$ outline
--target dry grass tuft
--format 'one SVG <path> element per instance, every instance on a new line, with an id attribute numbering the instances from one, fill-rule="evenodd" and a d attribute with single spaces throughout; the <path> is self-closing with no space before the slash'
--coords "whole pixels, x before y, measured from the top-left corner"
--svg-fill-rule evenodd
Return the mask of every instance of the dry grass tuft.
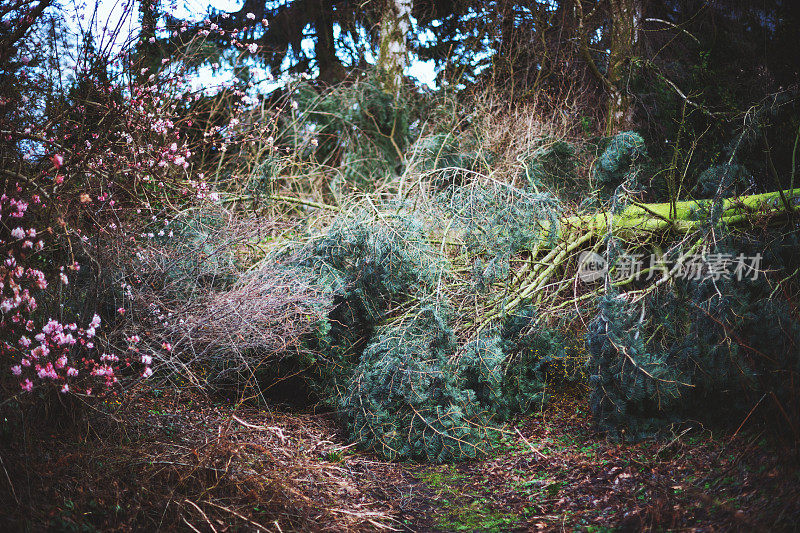
<path id="1" fill-rule="evenodd" d="M 144 354 L 151 354 L 154 361 L 155 378 L 213 388 L 225 384 L 247 383 L 256 386 L 255 374 L 259 368 L 299 349 L 301 339 L 329 310 L 329 302 L 322 289 L 311 284 L 301 273 L 286 266 L 289 261 L 266 260 L 276 242 L 287 242 L 286 235 L 294 230 L 292 222 L 234 213 L 221 208 L 179 214 L 164 228 L 155 227 L 150 234 L 159 233 L 160 237 L 147 237 L 131 242 L 110 242 L 104 262 L 114 264 L 105 277 L 105 294 L 118 294 L 113 309 L 124 306 L 127 310 L 125 328 L 117 331 L 120 351 L 124 353 L 131 337 L 136 334 L 142 340 L 134 347 Z"/>
<path id="2" fill-rule="evenodd" d="M 292 415 L 214 403 L 194 393 L 155 397 L 149 393 L 113 411 L 113 418 L 92 414 L 81 431 L 74 425 L 60 433 L 43 424 L 28 424 L 26 429 L 31 440 L 15 439 L 0 443 L 0 454 L 10 483 L 2 482 L 0 492 L 6 493 L 0 511 L 2 529 L 7 531 L 25 528 L 73 531 L 187 530 L 196 531 L 357 531 L 393 529 L 392 496 L 373 497 L 382 491 L 381 465 L 390 471 L 397 467 L 350 455 L 348 447 L 337 444 L 333 422 L 320 415 Z"/>

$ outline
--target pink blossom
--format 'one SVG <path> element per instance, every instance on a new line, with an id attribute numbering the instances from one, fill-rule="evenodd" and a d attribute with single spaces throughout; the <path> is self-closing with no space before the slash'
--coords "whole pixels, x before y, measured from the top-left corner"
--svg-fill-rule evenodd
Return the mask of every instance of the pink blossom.
<path id="1" fill-rule="evenodd" d="M 26 378 L 25 381 L 20 383 L 20 386 L 22 390 L 28 392 L 32 391 L 33 385 L 33 384 L 30 380 Z"/>
<path id="2" fill-rule="evenodd" d="M 63 166 L 64 160 L 64 159 L 62 155 L 57 153 L 51 156 L 51 161 L 55 167 L 57 169 Z"/>
<path id="3" fill-rule="evenodd" d="M 48 362 L 45 367 L 41 367 L 40 365 L 36 365 L 37 376 L 41 379 L 49 378 L 54 380 L 59 378 L 52 364 Z"/>
<path id="4" fill-rule="evenodd" d="M 142 377 L 145 378 L 149 378 L 153 373 L 152 369 L 150 367 L 146 367 L 142 374 Z"/>
<path id="5" fill-rule="evenodd" d="M 72 335 L 71 333 L 66 334 L 60 333 L 55 336 L 55 340 L 58 345 L 63 346 L 70 346 L 74 345 L 77 341 Z"/>
<path id="6" fill-rule="evenodd" d="M 72 367 L 69 367 L 66 372 L 67 376 L 71 377 L 75 377 L 79 374 L 78 370 Z"/>
<path id="7" fill-rule="evenodd" d="M 50 352 L 49 348 L 44 344 L 37 347 L 31 351 L 31 354 L 34 359 L 38 359 L 40 357 L 46 357 Z"/>
<path id="8" fill-rule="evenodd" d="M 113 368 L 108 365 L 103 365 L 96 368 L 91 371 L 91 375 L 96 376 L 113 376 L 114 372 Z"/>
<path id="9" fill-rule="evenodd" d="M 41 270 L 33 269 L 29 271 L 29 276 L 34 279 L 35 284 L 39 289 L 43 289 L 47 288 L 47 282 L 44 274 Z"/>
<path id="10" fill-rule="evenodd" d="M 22 218 L 24 214 L 28 207 L 28 203 L 21 200 L 17 200 L 11 199 L 10 204 L 13 210 L 11 216 L 15 218 Z"/>
<path id="11" fill-rule="evenodd" d="M 63 330 L 63 326 L 57 321 L 51 318 L 43 328 L 42 327 L 42 332 L 47 335 L 55 333 L 59 333 Z"/>
<path id="12" fill-rule="evenodd" d="M 11 367 L 11 371 L 13 375 L 17 376 L 21 375 L 22 370 L 20 365 L 15 365 Z"/>
<path id="13" fill-rule="evenodd" d="M 15 227 L 11 232 L 11 236 L 15 239 L 19 240 L 24 238 L 25 234 L 24 230 L 20 227 Z"/>

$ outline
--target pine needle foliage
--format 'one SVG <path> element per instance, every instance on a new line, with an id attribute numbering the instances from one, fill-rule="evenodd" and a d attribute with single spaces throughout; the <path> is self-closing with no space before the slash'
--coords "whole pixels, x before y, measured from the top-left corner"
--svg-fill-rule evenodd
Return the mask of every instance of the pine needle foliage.
<path id="1" fill-rule="evenodd" d="M 602 189 L 610 191 L 626 181 L 632 173 L 637 172 L 637 166 L 644 162 L 647 157 L 647 152 L 643 138 L 635 131 L 626 131 L 617 134 L 611 138 L 607 146 L 595 164 L 594 177 Z"/>
<path id="2" fill-rule="evenodd" d="M 695 190 L 697 198 L 731 197 L 743 194 L 749 189 L 754 181 L 751 173 L 744 166 L 731 162 L 712 166 L 707 169 L 700 174 Z"/>
<path id="3" fill-rule="evenodd" d="M 425 136 L 419 139 L 410 150 L 414 157 L 415 170 L 425 173 L 430 176 L 430 181 L 438 190 L 446 187 L 463 185 L 469 181 L 471 173 L 482 169 L 486 162 L 479 151 L 466 149 L 460 145 L 459 140 L 452 131 Z"/>
<path id="4" fill-rule="evenodd" d="M 575 146 L 563 140 L 552 140 L 544 137 L 522 162 L 522 182 L 526 184 L 529 190 L 536 191 L 545 187 L 554 187 L 557 191 L 574 187 L 577 150 Z"/>
<path id="5" fill-rule="evenodd" d="M 614 436 L 624 440 L 636 440 L 654 435 L 667 425 L 694 417 L 713 406 L 723 411 L 745 410 L 763 393 L 774 393 L 785 401 L 789 396 L 787 376 L 800 371 L 800 324 L 787 299 L 775 297 L 773 287 L 762 274 L 761 278 L 728 279 L 724 277 L 705 276 L 700 279 L 677 279 L 637 300 L 611 290 L 599 300 L 597 317 L 590 323 L 587 338 L 590 360 L 587 364 L 592 388 L 591 405 L 596 421 Z M 746 241 L 730 238 L 723 244 L 705 253 L 706 260 L 715 254 L 728 253 L 733 257 L 765 249 L 765 241 Z M 779 253 L 767 253 L 761 268 L 787 273 Z M 771 248 L 785 252 L 790 243 L 770 240 Z"/>
<path id="6" fill-rule="evenodd" d="M 480 332 L 455 311 L 465 295 L 489 301 L 479 286 L 487 283 L 485 271 L 452 261 L 480 256 L 503 276 L 509 274 L 509 258 L 531 244 L 556 239 L 558 203 L 550 195 L 525 192 L 504 184 L 450 186 L 426 206 L 398 205 L 377 213 L 366 211 L 344 214 L 322 234 L 293 252 L 292 270 L 309 276 L 315 286 L 327 287 L 333 308 L 305 342 L 314 356 L 302 364 L 321 400 L 340 414 L 347 433 L 353 441 L 390 459 L 419 459 L 436 462 L 457 461 L 484 453 L 498 434 L 497 427 L 517 413 L 540 408 L 546 400 L 545 384 L 559 374 L 564 342 L 535 317 L 537 312 L 529 308 L 511 317 L 501 315 Z M 449 255 L 432 243 L 450 239 Z"/>
<path id="7" fill-rule="evenodd" d="M 362 189 L 369 189 L 381 178 L 393 173 L 402 160 L 404 150 L 411 140 L 409 128 L 414 106 L 403 98 L 397 99 L 383 91 L 374 76 L 370 75 L 351 84 L 338 86 L 321 93 L 307 83 L 300 83 L 292 92 L 292 107 L 297 109 L 284 118 L 282 143 L 294 147 L 307 159 L 330 166 L 340 167 L 347 183 Z"/>
<path id="8" fill-rule="evenodd" d="M 723 199 L 735 197 L 751 187 L 752 174 L 737 162 L 739 150 L 753 142 L 758 129 L 747 125 L 727 149 L 727 162 L 710 167 L 700 177 L 694 194 L 714 200 L 700 205 L 690 216 L 699 223 L 694 231 L 680 239 L 663 236 L 658 248 L 665 247 L 663 262 L 680 267 L 668 274 L 650 271 L 657 279 L 640 283 L 631 292 L 621 292 L 607 281 L 604 293 L 597 301 L 597 313 L 587 329 L 592 410 L 598 425 L 619 439 L 634 440 L 652 436 L 668 425 L 700 416 L 711 408 L 718 412 L 732 413 L 749 410 L 763 394 L 773 395 L 776 402 L 792 402 L 791 384 L 800 367 L 800 320 L 791 304 L 796 295 L 798 244 L 796 223 L 792 219 L 771 230 L 750 228 L 745 232 L 736 232 L 722 221 Z M 618 184 L 609 198 L 615 213 L 629 205 L 646 153 L 638 135 L 626 131 L 614 137 L 596 166 L 595 177 L 605 186 Z M 649 246 L 614 236 L 613 229 L 606 242 L 607 261 L 613 270 L 624 252 L 655 251 Z M 758 256 L 757 270 L 736 272 L 721 262 L 753 261 Z"/>
<path id="9" fill-rule="evenodd" d="M 568 363 L 564 337 L 537 318 L 537 309 L 528 306 L 519 313 L 508 315 L 497 328 L 483 332 L 464 346 L 457 359 L 457 371 L 464 381 L 464 387 L 474 392 L 477 402 L 498 421 L 506 421 L 516 414 L 534 411 L 542 408 L 549 398 L 548 389 L 550 384 L 565 380 L 564 370 Z"/>
<path id="10" fill-rule="evenodd" d="M 321 359 L 315 370 L 321 375 L 315 381 L 317 388 L 336 390 L 342 386 L 339 376 L 346 376 L 358 362 L 358 357 L 378 326 L 413 295 L 429 293 L 442 266 L 425 238 L 421 227 L 411 219 L 400 217 L 391 219 L 375 220 L 362 215 L 340 219 L 320 238 L 312 240 L 298 252 L 293 267 L 304 272 L 320 286 L 326 287 L 335 308 L 318 327 L 315 337 L 309 340 L 309 347 Z"/>
<path id="11" fill-rule="evenodd" d="M 473 280 L 478 290 L 486 290 L 494 283 L 509 276 L 509 259 L 522 250 L 533 246 L 538 242 L 553 243 L 558 235 L 559 227 L 558 217 L 562 207 L 557 198 L 547 192 L 533 193 L 501 183 L 493 183 L 488 185 L 455 187 L 448 189 L 439 195 L 437 199 L 449 225 L 460 232 L 464 243 L 464 253 L 473 258 Z"/>
<path id="12" fill-rule="evenodd" d="M 455 339 L 441 313 L 432 307 L 426 307 L 406 323 L 383 328 L 365 350 L 341 402 L 349 435 L 363 446 L 374 450 L 390 459 L 416 458 L 438 463 L 475 457 L 486 448 L 492 428 L 487 425 L 487 417 L 476 400 L 474 391 L 467 389 L 447 362 L 455 350 Z"/>

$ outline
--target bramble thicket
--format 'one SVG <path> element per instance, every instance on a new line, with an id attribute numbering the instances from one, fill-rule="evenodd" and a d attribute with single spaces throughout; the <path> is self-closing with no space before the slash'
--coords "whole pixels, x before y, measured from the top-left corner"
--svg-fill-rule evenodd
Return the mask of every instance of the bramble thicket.
<path id="1" fill-rule="evenodd" d="M 717 7 L 655 1 L 642 18 L 640 1 L 533 2 L 528 12 L 516 3 L 461 3 L 449 13 L 442 2 L 411 2 L 414 28 L 387 45 L 380 41 L 395 8 L 371 3 L 361 13 L 327 2 L 302 12 L 295 1 L 182 17 L 157 2 L 125 3 L 123 16 L 139 22 L 131 35 L 91 14 L 85 27 L 59 3 L 12 0 L 0 8 L 0 184 L 0 385 L 8 421 L 44 412 L 68 417 L 133 401 L 144 391 L 193 390 L 263 406 L 286 402 L 332 413 L 346 441 L 383 459 L 443 463 L 487 457 L 520 417 L 540 410 L 563 391 L 585 387 L 595 429 L 622 443 L 663 437 L 695 423 L 761 424 L 794 443 L 800 436 L 800 346 L 797 152 L 800 139 L 797 69 L 776 53 L 769 64 L 741 64 L 753 78 L 744 85 L 719 48 L 739 34 L 753 47 L 766 32 L 771 47 L 789 46 L 785 32 L 798 12 L 778 1 L 763 8 L 767 27 L 742 29 L 759 14 L 742 4 L 723 17 Z M 363 50 L 384 48 L 437 66 L 436 90 L 412 82 L 387 83 L 388 67 Z M 608 268 L 592 278 L 585 277 L 587 252 Z M 627 3 L 639 6 L 640 15 L 622 24 Z M 716 24 L 717 42 L 703 31 Z M 432 27 L 437 35 L 414 40 Z"/>

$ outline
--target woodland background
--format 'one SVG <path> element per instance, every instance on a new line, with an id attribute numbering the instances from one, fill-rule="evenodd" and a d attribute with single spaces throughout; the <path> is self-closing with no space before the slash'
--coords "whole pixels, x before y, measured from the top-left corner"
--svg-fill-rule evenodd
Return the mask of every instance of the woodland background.
<path id="1" fill-rule="evenodd" d="M 51 0 L 0 0 L 0 466 L 0 522 L 15 530 L 311 530 L 748 529 L 793 529 L 800 515 L 797 471 L 800 351 L 798 204 L 800 5 L 786 0 L 738 1 L 577 0 L 513 1 L 341 0 L 246 1 L 229 10 L 145 0 L 133 3 L 75 5 Z M 594 284 L 579 277 L 580 254 L 589 250 L 605 260 L 610 271 Z M 732 270 L 738 258 L 755 258 L 743 277 Z M 631 258 L 641 258 L 641 278 L 626 273 Z"/>

